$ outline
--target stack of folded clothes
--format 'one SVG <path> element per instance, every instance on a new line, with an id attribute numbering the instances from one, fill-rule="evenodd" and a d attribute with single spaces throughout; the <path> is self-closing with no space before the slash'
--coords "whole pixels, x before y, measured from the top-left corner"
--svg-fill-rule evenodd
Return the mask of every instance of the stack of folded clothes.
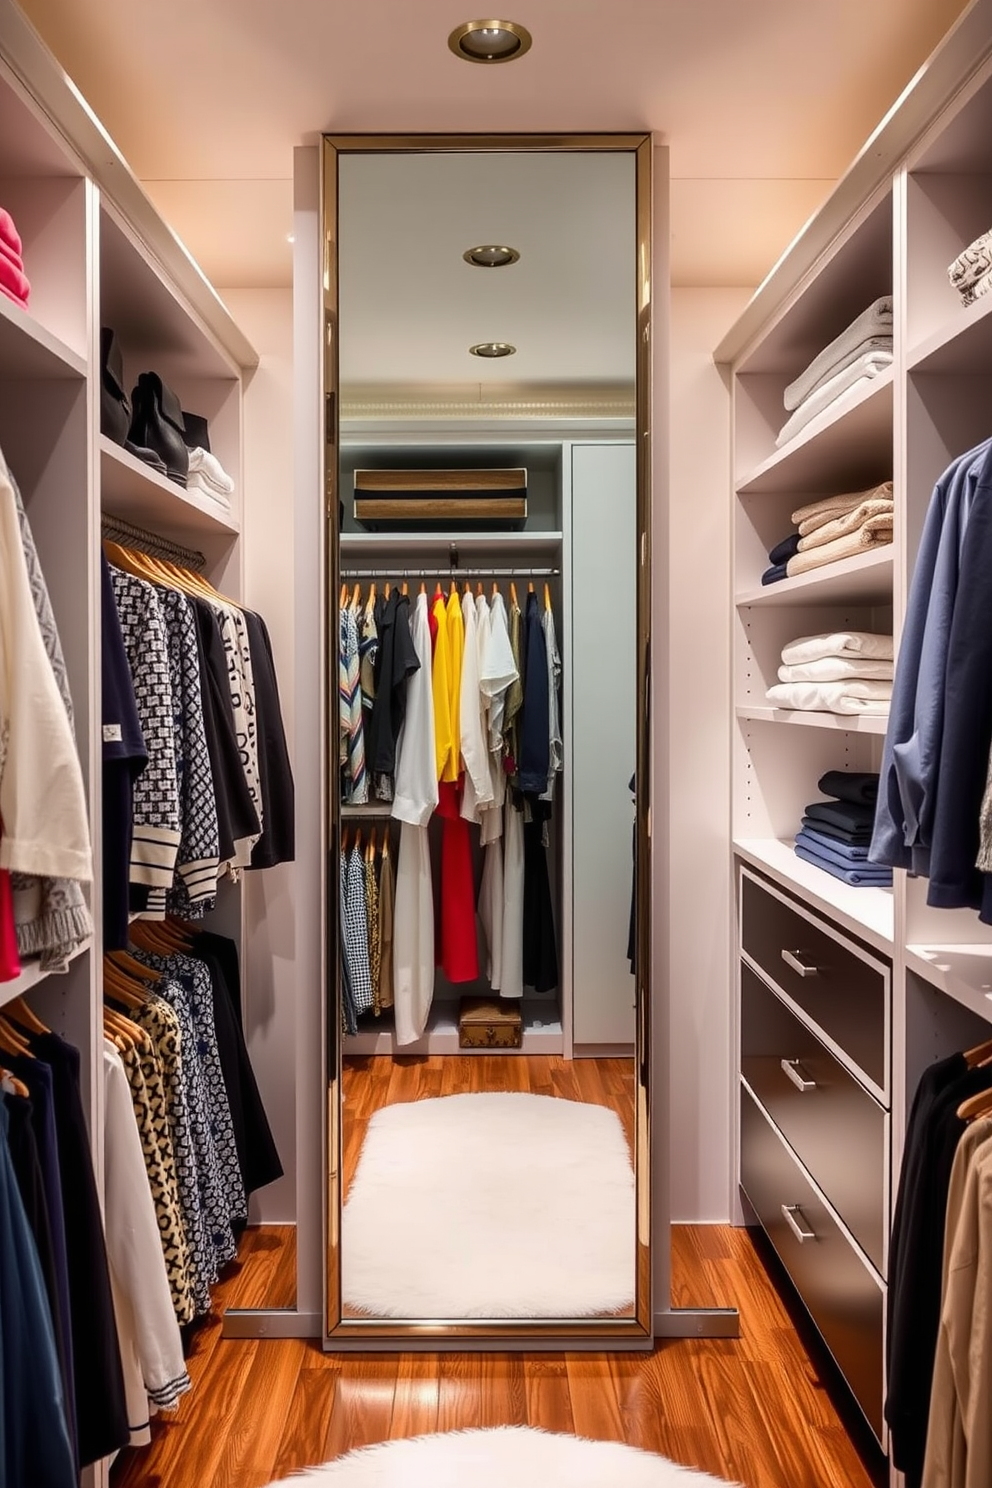
<path id="1" fill-rule="evenodd" d="M 796 436 L 807 423 L 855 385 L 873 379 L 893 362 L 893 316 L 891 296 L 884 296 L 874 302 L 812 361 L 802 374 L 784 389 L 784 406 L 791 415 L 776 439 L 776 447 L 780 447 Z"/>
<path id="2" fill-rule="evenodd" d="M 992 229 L 971 243 L 948 268 L 948 276 L 951 283 L 960 296 L 964 305 L 968 307 L 992 288 Z"/>
<path id="3" fill-rule="evenodd" d="M 894 667 L 892 635 L 857 632 L 841 632 L 801 637 L 785 646 L 781 652 L 782 664 L 778 669 L 779 683 L 767 689 L 766 699 L 776 707 L 804 711 L 821 711 L 844 715 L 888 716 Z"/>
<path id="4" fill-rule="evenodd" d="M 10 213 L 0 206 L 0 293 L 26 309 L 29 303 L 31 288 L 29 280 L 25 274 L 22 256 L 22 242 Z"/>
<path id="5" fill-rule="evenodd" d="M 879 778 L 877 774 L 835 770 L 826 773 L 818 782 L 818 790 L 832 799 L 814 802 L 806 807 L 801 829 L 794 842 L 797 856 L 850 885 L 888 887 L 892 882 L 891 868 L 868 863 L 868 852 L 874 820 Z"/>
<path id="6" fill-rule="evenodd" d="M 862 553 L 893 541 L 893 486 L 890 480 L 867 490 L 828 497 L 797 509 L 790 518 L 798 529 L 769 551 L 770 566 L 762 576 L 762 584 L 767 585 Z"/>

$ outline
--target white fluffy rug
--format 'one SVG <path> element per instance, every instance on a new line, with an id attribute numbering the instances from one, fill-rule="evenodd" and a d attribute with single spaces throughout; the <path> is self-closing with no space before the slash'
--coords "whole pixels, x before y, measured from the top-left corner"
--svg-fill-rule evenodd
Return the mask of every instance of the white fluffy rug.
<path id="1" fill-rule="evenodd" d="M 448 1433 L 392 1441 L 356 1451 L 331 1463 L 284 1481 L 313 1488 L 700 1488 L 724 1481 L 679 1466 L 666 1459 L 619 1444 L 546 1433 L 523 1426 Z"/>
<path id="2" fill-rule="evenodd" d="M 373 1316 L 410 1319 L 579 1317 L 620 1311 L 633 1305 L 635 1285 L 635 1221 L 634 1180 L 627 1142 L 618 1116 L 606 1107 L 523 1093 L 460 1094 L 383 1107 L 371 1118 L 343 1216 L 342 1239 L 343 1298 L 346 1305 Z"/>

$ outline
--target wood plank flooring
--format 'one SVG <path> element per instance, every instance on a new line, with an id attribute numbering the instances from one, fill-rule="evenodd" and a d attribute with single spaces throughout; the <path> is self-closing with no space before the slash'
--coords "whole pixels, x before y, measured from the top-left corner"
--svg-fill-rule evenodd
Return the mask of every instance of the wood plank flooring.
<path id="1" fill-rule="evenodd" d="M 151 1448 L 124 1453 L 111 1476 L 116 1488 L 256 1488 L 361 1445 L 420 1432 L 506 1424 L 525 1424 L 604 1439 L 623 1440 L 751 1488 L 870 1488 L 870 1480 L 745 1232 L 727 1227 L 680 1227 L 673 1230 L 673 1290 L 676 1303 L 740 1307 L 741 1339 L 670 1341 L 645 1354 L 450 1354 L 326 1355 L 313 1343 L 294 1340 L 221 1340 L 220 1315 L 227 1306 L 256 1305 L 261 1292 L 270 1306 L 293 1305 L 294 1237 L 290 1228 L 249 1230 L 242 1243 L 241 1260 L 216 1292 L 217 1315 L 196 1335 L 189 1362 L 194 1388 L 173 1416 L 157 1418 Z"/>

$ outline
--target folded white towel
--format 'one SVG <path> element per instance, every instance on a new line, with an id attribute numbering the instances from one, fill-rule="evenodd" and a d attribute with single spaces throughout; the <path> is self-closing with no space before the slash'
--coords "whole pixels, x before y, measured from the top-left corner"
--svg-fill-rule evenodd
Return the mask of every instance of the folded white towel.
<path id="1" fill-rule="evenodd" d="M 796 554 L 787 562 L 787 577 L 792 577 L 852 557 L 859 556 L 870 549 L 888 544 L 893 541 L 893 514 L 887 513 L 869 518 L 855 531 Z"/>
<path id="2" fill-rule="evenodd" d="M 863 491 L 833 495 L 803 506 L 792 513 L 791 519 L 803 536 L 825 522 L 853 510 L 864 501 L 874 499 L 893 499 L 893 482 L 888 480 Z"/>
<path id="3" fill-rule="evenodd" d="M 776 448 L 780 448 L 794 438 L 815 418 L 829 409 L 844 394 L 857 387 L 859 391 L 867 388 L 893 363 L 892 351 L 877 350 L 866 353 L 820 386 L 793 413 L 776 438 Z"/>
<path id="4" fill-rule="evenodd" d="M 992 268 L 992 229 L 977 238 L 960 254 L 948 268 L 948 276 L 952 286 L 962 294 L 986 275 Z"/>
<path id="5" fill-rule="evenodd" d="M 778 670 L 779 681 L 784 683 L 801 682 L 831 682 L 855 679 L 892 681 L 894 674 L 894 662 L 885 660 L 858 660 L 841 657 L 824 657 L 810 662 L 794 665 L 781 665 Z"/>
<path id="6" fill-rule="evenodd" d="M 969 306 L 988 293 L 992 286 L 992 266 L 990 270 L 970 286 L 960 291 L 962 302 L 965 306 Z"/>
<path id="7" fill-rule="evenodd" d="M 863 680 L 827 683 L 801 682 L 776 684 L 767 690 L 766 698 L 774 707 L 803 711 L 821 711 L 845 715 L 861 714 L 875 716 L 885 716 L 889 710 L 892 688 L 892 682 Z"/>
<path id="8" fill-rule="evenodd" d="M 824 657 L 847 657 L 892 660 L 894 656 L 892 635 L 847 631 L 799 637 L 782 648 L 781 659 L 785 665 L 796 665 L 811 662 Z"/>
<path id="9" fill-rule="evenodd" d="M 856 352 L 867 341 L 879 336 L 891 338 L 893 329 L 893 304 L 891 296 L 883 296 L 876 300 L 817 355 L 800 376 L 787 386 L 784 395 L 784 405 L 788 412 L 798 408 L 823 381 L 846 365 L 852 352 Z"/>
<path id="10" fill-rule="evenodd" d="M 201 483 L 212 487 L 221 494 L 230 495 L 234 490 L 234 482 L 213 454 L 199 447 L 195 447 L 189 451 L 189 471 L 200 475 Z"/>

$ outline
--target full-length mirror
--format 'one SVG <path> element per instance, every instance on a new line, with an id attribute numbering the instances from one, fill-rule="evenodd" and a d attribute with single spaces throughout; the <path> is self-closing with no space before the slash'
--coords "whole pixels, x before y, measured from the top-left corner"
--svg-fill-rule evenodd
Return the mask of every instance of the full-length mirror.
<path id="1" fill-rule="evenodd" d="M 324 261 L 327 536 L 327 1331 L 335 1343 L 404 1335 L 644 1339 L 650 1332 L 648 1077 L 650 926 L 648 677 L 650 590 L 647 394 L 650 149 L 640 136 L 547 138 L 326 139 Z"/>

